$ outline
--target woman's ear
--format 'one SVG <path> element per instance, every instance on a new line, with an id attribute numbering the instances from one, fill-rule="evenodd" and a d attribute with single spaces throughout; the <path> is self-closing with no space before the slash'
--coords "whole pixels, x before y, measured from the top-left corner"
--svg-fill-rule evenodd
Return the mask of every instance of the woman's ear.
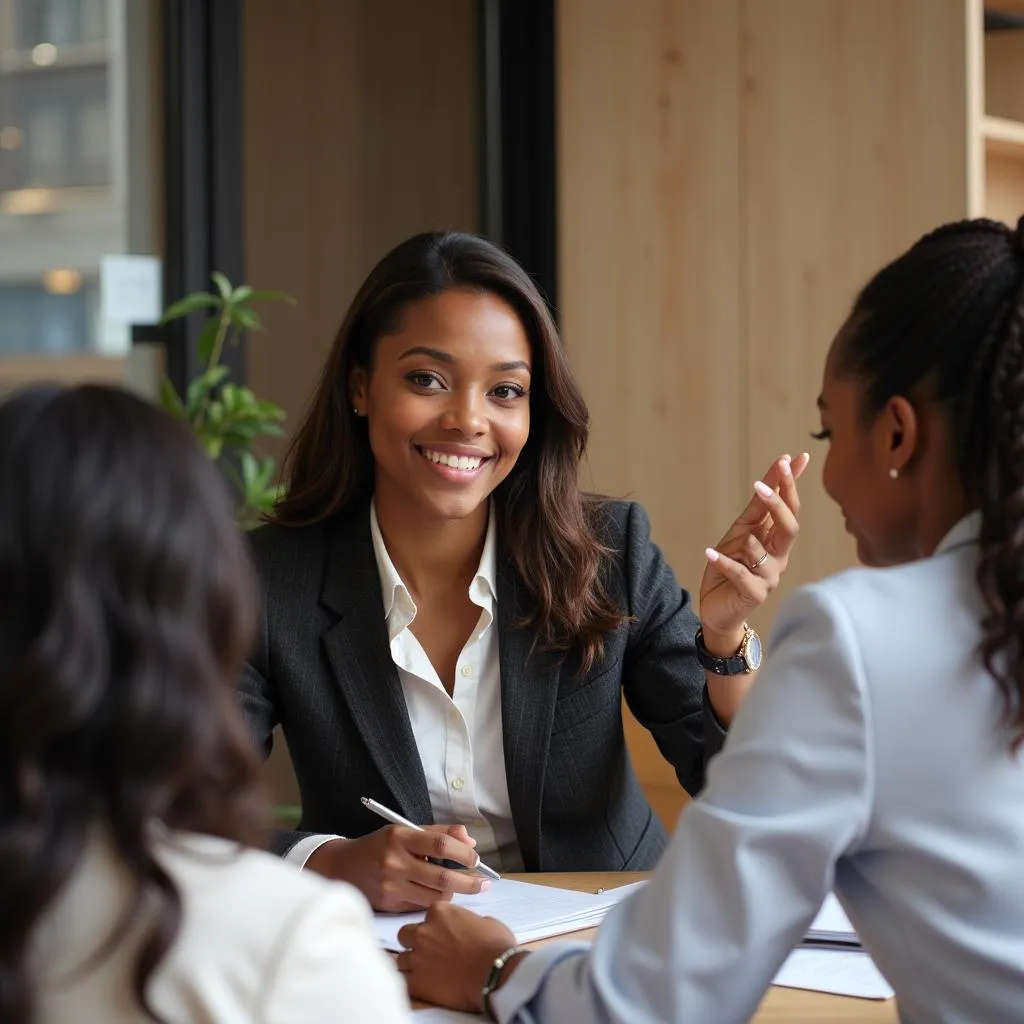
<path id="1" fill-rule="evenodd" d="M 349 395 L 350 403 L 356 415 L 361 416 L 366 415 L 368 391 L 368 373 L 361 367 L 355 367 L 351 373 L 349 381 Z"/>
<path id="2" fill-rule="evenodd" d="M 918 449 L 921 442 L 919 417 L 912 403 L 902 396 L 894 396 L 887 403 L 879 417 L 878 428 L 882 450 L 881 454 L 887 470 L 901 474 L 918 453 Z"/>

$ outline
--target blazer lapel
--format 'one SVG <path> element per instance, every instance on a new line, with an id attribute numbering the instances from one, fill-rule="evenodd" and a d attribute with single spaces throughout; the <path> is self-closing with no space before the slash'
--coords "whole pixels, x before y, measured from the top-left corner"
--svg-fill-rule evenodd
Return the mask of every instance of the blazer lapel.
<path id="1" fill-rule="evenodd" d="M 415 823 L 433 824 L 429 796 L 398 673 L 389 649 L 380 582 L 372 547 L 369 523 L 369 511 L 367 507 L 340 522 L 332 537 L 321 598 L 324 604 L 339 615 L 339 621 L 323 635 L 327 657 L 369 754 L 391 790 L 397 804 L 395 809 Z"/>
<path id="2" fill-rule="evenodd" d="M 503 553 L 499 558 L 497 582 L 502 719 L 505 764 L 511 809 L 521 853 L 528 869 L 542 869 L 541 850 L 541 801 L 560 672 L 560 660 L 552 654 L 535 648 L 536 632 L 516 626 L 530 610 L 531 602 L 510 559 Z"/>

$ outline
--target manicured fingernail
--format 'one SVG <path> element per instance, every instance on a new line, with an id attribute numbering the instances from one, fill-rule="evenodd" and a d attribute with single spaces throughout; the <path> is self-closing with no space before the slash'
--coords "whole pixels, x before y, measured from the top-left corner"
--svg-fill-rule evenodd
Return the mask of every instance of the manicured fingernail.
<path id="1" fill-rule="evenodd" d="M 706 548 L 705 551 L 706 556 L 710 562 L 714 563 L 718 561 L 720 556 L 716 550 L 712 548 Z"/>
<path id="2" fill-rule="evenodd" d="M 774 493 L 772 489 L 762 481 L 759 480 L 754 483 L 754 489 L 757 494 L 763 498 L 767 499 L 772 498 Z"/>
<path id="3" fill-rule="evenodd" d="M 801 454 L 801 456 L 805 461 L 809 462 L 811 457 L 809 452 L 805 452 Z"/>
<path id="4" fill-rule="evenodd" d="M 787 476 L 791 475 L 792 471 L 790 458 L 787 456 L 780 461 L 780 470 L 782 474 Z"/>
<path id="5" fill-rule="evenodd" d="M 491 881 L 486 880 L 481 884 L 480 891 L 485 892 L 489 890 L 491 886 Z"/>

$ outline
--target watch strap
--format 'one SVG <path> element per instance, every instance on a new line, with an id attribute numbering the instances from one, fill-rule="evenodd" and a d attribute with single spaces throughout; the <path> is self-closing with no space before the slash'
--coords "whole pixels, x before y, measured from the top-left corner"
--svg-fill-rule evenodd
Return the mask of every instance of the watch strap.
<path id="1" fill-rule="evenodd" d="M 731 676 L 743 674 L 748 671 L 748 666 L 743 654 L 743 644 L 736 654 L 727 658 L 719 658 L 709 652 L 704 642 L 702 629 L 698 629 L 695 638 L 695 645 L 699 664 L 706 670 L 722 676 Z"/>
<path id="2" fill-rule="evenodd" d="M 505 950 L 493 961 L 486 980 L 481 991 L 481 996 L 484 1013 L 488 1020 L 495 1021 L 496 1017 L 491 1006 L 491 996 L 499 984 L 504 969 L 510 960 L 520 954 L 528 952 L 525 947 L 513 946 Z"/>

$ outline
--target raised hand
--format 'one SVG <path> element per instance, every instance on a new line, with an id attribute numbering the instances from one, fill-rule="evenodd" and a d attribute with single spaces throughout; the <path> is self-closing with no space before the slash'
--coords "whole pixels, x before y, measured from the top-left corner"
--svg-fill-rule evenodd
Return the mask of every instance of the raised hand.
<path id="1" fill-rule="evenodd" d="M 800 504 L 796 482 L 809 464 L 809 455 L 805 453 L 792 460 L 787 456 L 780 457 L 754 486 L 754 493 L 747 506 L 715 547 L 706 550 L 708 561 L 700 587 L 700 616 L 706 644 L 713 653 L 723 657 L 734 653 L 739 643 L 746 620 L 776 586 L 786 567 L 799 528 L 798 517 Z"/>

